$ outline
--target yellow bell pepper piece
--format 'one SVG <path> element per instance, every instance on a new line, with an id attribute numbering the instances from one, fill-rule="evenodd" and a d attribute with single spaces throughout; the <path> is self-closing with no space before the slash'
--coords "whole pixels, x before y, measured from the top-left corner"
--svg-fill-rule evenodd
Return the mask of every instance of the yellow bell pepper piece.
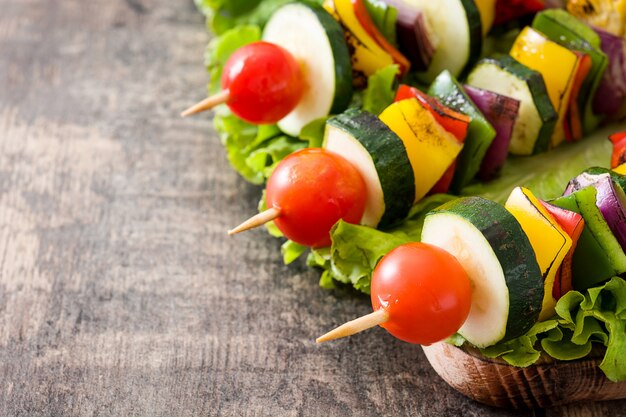
<path id="1" fill-rule="evenodd" d="M 552 147 L 556 146 L 565 139 L 564 122 L 570 100 L 571 92 L 581 59 L 571 50 L 552 41 L 530 27 L 526 27 L 518 36 L 511 49 L 510 55 L 518 61 L 530 68 L 542 74 L 551 103 L 557 111 L 559 117 L 551 141 Z"/>
<path id="2" fill-rule="evenodd" d="M 495 19 L 495 6 L 496 0 L 475 0 L 475 4 L 479 10 L 481 19 L 482 32 L 484 36 L 488 33 L 492 26 Z"/>
<path id="3" fill-rule="evenodd" d="M 421 200 L 439 180 L 461 151 L 463 144 L 458 141 L 455 136 L 445 130 L 436 120 L 429 110 L 425 109 L 416 99 L 412 98 L 399 101 L 392 104 L 383 111 L 378 118 L 400 137 L 406 149 L 409 160 L 413 169 L 415 180 L 415 202 Z"/>
<path id="4" fill-rule="evenodd" d="M 354 71 L 363 73 L 365 76 L 369 76 L 381 69 L 393 64 L 394 62 L 391 56 L 368 34 L 359 21 L 355 13 L 351 0 L 326 0 L 323 7 L 337 20 L 342 24 L 347 31 L 346 36 L 346 41 L 350 44 L 350 48 L 352 52 L 352 65 Z"/>
<path id="5" fill-rule="evenodd" d="M 626 175 L 626 163 L 624 163 L 612 169 L 615 172 L 621 175 Z"/>
<path id="6" fill-rule="evenodd" d="M 551 214 L 544 208 L 540 202 L 527 188 L 518 187 L 513 190 L 505 204 L 505 208 L 517 219 L 528 238 L 534 250 L 541 271 L 544 278 L 544 296 L 539 320 L 544 320 L 552 317 L 555 313 L 556 300 L 553 296 L 552 290 L 558 269 L 572 246 L 572 239 L 561 227 Z"/>
<path id="7" fill-rule="evenodd" d="M 566 8 L 569 13 L 590 25 L 598 27 L 617 36 L 626 36 L 626 0 L 568 0 Z"/>

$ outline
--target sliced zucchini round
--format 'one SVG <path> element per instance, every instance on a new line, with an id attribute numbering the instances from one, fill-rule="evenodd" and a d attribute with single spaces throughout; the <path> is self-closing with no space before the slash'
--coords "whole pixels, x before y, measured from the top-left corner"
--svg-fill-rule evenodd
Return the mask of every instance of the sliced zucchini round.
<path id="1" fill-rule="evenodd" d="M 467 83 L 472 86 L 514 98 L 520 101 L 519 114 L 513 130 L 509 148 L 509 152 L 516 155 L 530 155 L 546 151 L 550 144 L 550 140 L 557 122 L 558 116 L 550 100 L 543 78 L 539 72 L 530 69 L 509 56 L 502 56 L 496 59 L 492 58 L 481 59 L 468 76 Z"/>
<path id="2" fill-rule="evenodd" d="M 479 58 L 482 46 L 482 32 L 481 15 L 474 0 L 408 0 L 406 1 L 424 12 L 432 31 L 437 39 L 437 48 L 427 71 L 416 74 L 420 80 L 428 85 L 442 70 L 447 69 L 457 78 L 466 67 L 472 66 Z"/>
<path id="3" fill-rule="evenodd" d="M 466 340 L 475 346 L 482 348 L 523 335 L 537 322 L 542 305 L 544 290 L 543 279 L 532 246 L 517 220 L 500 204 L 478 197 L 468 197 L 449 202 L 426 215 L 422 233 L 422 241 L 443 248 L 457 258 L 468 274 L 472 287 L 472 304 L 468 318 L 459 331 Z"/>
<path id="4" fill-rule="evenodd" d="M 302 65 L 306 88 L 303 96 L 296 108 L 278 123 L 279 128 L 289 135 L 298 136 L 303 126 L 316 119 L 341 112 L 347 108 L 352 96 L 352 71 L 350 54 L 341 27 L 326 10 L 319 6 L 307 3 L 290 3 L 277 10 L 265 26 L 262 38 L 266 41 L 279 45 L 290 51 Z"/>
<path id="5" fill-rule="evenodd" d="M 371 227 L 386 228 L 398 223 L 406 217 L 413 203 L 415 194 L 414 175 L 405 147 L 401 139 L 373 114 L 355 108 L 328 120 L 325 133 L 324 147 L 343 156 L 359 170 L 365 180 L 368 193 L 366 207 L 361 223 Z"/>

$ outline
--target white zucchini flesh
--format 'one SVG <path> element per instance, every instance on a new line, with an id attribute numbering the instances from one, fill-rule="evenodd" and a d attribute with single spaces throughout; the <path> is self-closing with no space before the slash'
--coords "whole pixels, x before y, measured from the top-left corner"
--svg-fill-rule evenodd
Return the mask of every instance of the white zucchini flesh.
<path id="1" fill-rule="evenodd" d="M 478 347 L 486 347 L 494 344 L 505 337 L 509 311 L 509 292 L 502 267 L 490 244 L 481 232 L 471 223 L 462 217 L 447 213 L 441 213 L 434 216 L 426 217 L 422 233 L 422 241 L 440 247 L 455 256 L 467 273 L 472 287 L 472 302 L 469 316 L 458 332 L 469 342 Z"/>
<path id="2" fill-rule="evenodd" d="M 467 81 L 469 85 L 487 90 L 519 100 L 520 104 L 518 116 L 513 129 L 511 140 L 509 147 L 509 153 L 517 155 L 532 155 L 535 144 L 535 140 L 529 140 L 529 138 L 538 138 L 541 127 L 543 123 L 531 92 L 525 80 L 518 78 L 514 75 L 495 65 L 487 64 L 479 64 L 470 74 Z"/>
<path id="3" fill-rule="evenodd" d="M 345 131 L 331 125 L 327 125 L 324 147 L 328 150 L 336 153 L 347 159 L 350 163 L 354 165 L 361 174 L 366 184 L 367 196 L 365 211 L 361 220 L 361 224 L 371 227 L 376 227 L 379 223 L 385 211 L 385 206 L 383 190 L 374 162 L 366 148 L 357 140 Z"/>
<path id="4" fill-rule="evenodd" d="M 466 12 L 462 2 L 458 0 L 405 0 L 410 4 L 423 11 L 435 40 L 437 47 L 427 71 L 417 75 L 422 82 L 431 83 L 442 70 L 448 69 L 455 77 L 459 76 L 470 58 L 470 29 Z"/>
<path id="5" fill-rule="evenodd" d="M 305 90 L 302 98 L 294 110 L 277 123 L 280 129 L 291 136 L 298 136 L 303 126 L 316 119 L 327 116 L 330 112 L 335 97 L 336 85 L 335 65 L 333 51 L 326 31 L 314 12 L 309 7 L 297 3 L 293 3 L 280 8 L 272 17 L 265 27 L 262 38 L 266 41 L 281 46 L 290 52 L 301 65 L 304 79 Z"/>

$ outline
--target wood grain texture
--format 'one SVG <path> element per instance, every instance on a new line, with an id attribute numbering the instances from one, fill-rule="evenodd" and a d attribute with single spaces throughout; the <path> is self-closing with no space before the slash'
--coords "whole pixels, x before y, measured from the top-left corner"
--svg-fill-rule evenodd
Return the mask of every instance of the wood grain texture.
<path id="1" fill-rule="evenodd" d="M 457 393 L 435 374 L 419 348 L 395 340 L 380 329 L 320 347 L 313 339 L 334 326 L 369 311 L 368 299 L 344 288 L 327 292 L 317 286 L 318 275 L 301 264 L 282 266 L 278 242 L 259 230 L 229 239 L 225 231 L 254 212 L 260 189 L 247 184 L 231 171 L 207 116 L 182 121 L 177 114 L 191 102 L 202 97 L 206 78 L 201 59 L 207 39 L 202 19 L 189 0 L 0 0 L 0 416 L 190 415 L 367 416 L 390 415 L 441 416 L 543 416 L 626 415 L 626 400 L 516 413 L 485 407 Z"/>
<path id="2" fill-rule="evenodd" d="M 524 368 L 510 366 L 504 360 L 485 358 L 478 349 L 470 348 L 461 349 L 445 343 L 437 343 L 423 348 L 428 360 L 439 375 L 456 389 L 471 398 L 485 404 L 504 408 L 525 409 L 554 406 L 586 401 L 626 399 L 626 381 L 612 383 L 599 368 L 605 353 L 605 348 L 597 347 L 585 358 L 569 361 L 557 361 L 544 354 L 535 364 Z"/>

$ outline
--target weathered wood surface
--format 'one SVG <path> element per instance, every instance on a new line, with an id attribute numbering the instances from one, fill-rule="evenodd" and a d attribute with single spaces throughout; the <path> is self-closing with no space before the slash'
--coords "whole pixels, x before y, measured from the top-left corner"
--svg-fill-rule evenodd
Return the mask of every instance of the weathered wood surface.
<path id="1" fill-rule="evenodd" d="M 626 415 L 626 401 L 591 403 L 518 414 L 483 406 L 458 394 L 434 373 L 420 348 L 396 341 L 380 329 L 319 347 L 313 338 L 337 324 L 369 311 L 368 300 L 348 290 L 326 291 L 317 287 L 317 274 L 301 264 L 282 266 L 278 243 L 259 230 L 229 239 L 224 231 L 254 212 L 259 189 L 245 183 L 230 170 L 207 116 L 183 121 L 177 113 L 202 94 L 206 76 L 201 65 L 206 38 L 202 19 L 189 0 L 0 0 L 0 416 L 60 415 L 206 415 L 351 416 L 401 415 L 482 416 L 519 415 L 577 416 Z"/>

